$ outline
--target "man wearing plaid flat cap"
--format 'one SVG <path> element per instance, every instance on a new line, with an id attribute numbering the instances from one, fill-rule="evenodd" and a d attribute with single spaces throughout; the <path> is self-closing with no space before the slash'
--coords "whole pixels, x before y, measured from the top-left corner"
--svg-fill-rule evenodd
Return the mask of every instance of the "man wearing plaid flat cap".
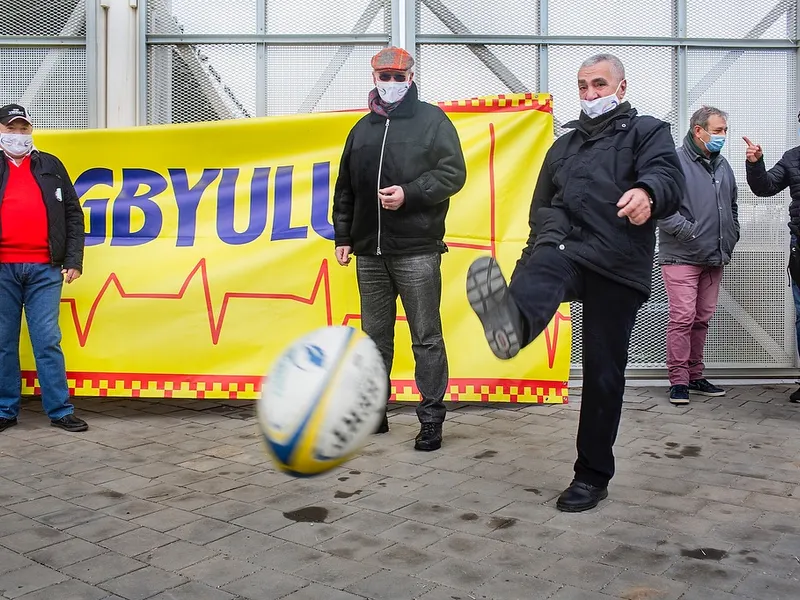
<path id="1" fill-rule="evenodd" d="M 422 400 L 416 409 L 421 427 L 415 441 L 416 450 L 431 451 L 442 447 L 442 426 L 446 412 L 444 401 L 449 375 L 440 315 L 441 289 L 441 255 L 448 250 L 443 240 L 450 197 L 460 191 L 466 181 L 466 167 L 458 135 L 451 121 L 439 107 L 419 100 L 417 87 L 413 80 L 414 59 L 405 49 L 390 47 L 379 51 L 371 60 L 374 86 L 368 97 L 369 112 L 351 129 L 344 148 L 332 203 L 336 258 L 341 266 L 349 265 L 353 253 L 356 257 L 356 272 L 360 294 L 362 328 L 375 342 L 383 356 L 388 374 L 393 363 L 397 296 L 401 300 L 408 320 L 415 363 L 415 380 Z M 385 417 L 377 432 L 388 432 L 388 421 Z"/>
<path id="2" fill-rule="evenodd" d="M 84 214 L 66 168 L 56 156 L 35 149 L 33 143 L 31 119 L 26 109 L 18 104 L 10 104 L 0 109 L 0 432 L 16 424 L 20 405 L 21 384 L 19 352 L 20 331 L 23 306 L 33 350 L 43 407 L 53 426 L 72 432 L 86 431 L 86 422 L 74 416 L 74 408 L 70 401 L 59 323 L 62 282 L 70 283 L 81 276 L 84 247 Z"/>

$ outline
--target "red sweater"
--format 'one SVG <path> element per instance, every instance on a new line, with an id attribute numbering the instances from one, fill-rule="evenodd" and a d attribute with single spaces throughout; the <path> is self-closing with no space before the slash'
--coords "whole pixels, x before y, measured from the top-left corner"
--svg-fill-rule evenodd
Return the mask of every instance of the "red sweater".
<path id="1" fill-rule="evenodd" d="M 8 181 L 0 206 L 0 263 L 50 263 L 47 214 L 41 191 L 31 171 L 30 157 L 25 157 L 19 167 L 12 161 L 0 155 L 0 160 L 5 159 L 8 165 Z"/>

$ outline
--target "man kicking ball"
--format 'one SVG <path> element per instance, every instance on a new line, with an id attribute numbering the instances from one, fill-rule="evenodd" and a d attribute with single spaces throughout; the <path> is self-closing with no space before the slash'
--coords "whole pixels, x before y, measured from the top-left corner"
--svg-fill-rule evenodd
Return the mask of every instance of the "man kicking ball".
<path id="1" fill-rule="evenodd" d="M 475 261 L 468 270 L 467 296 L 482 324 L 491 349 L 498 358 L 510 359 L 541 334 L 562 302 L 578 300 L 583 303 L 583 388 L 574 479 L 557 500 L 557 509 L 574 513 L 592 508 L 607 496 L 607 486 L 614 474 L 613 448 L 621 416 L 629 342 L 638 309 L 649 297 L 654 253 L 656 220 L 675 213 L 686 185 L 668 123 L 638 113 L 624 99 L 627 87 L 623 64 L 614 55 L 602 54 L 587 59 L 578 70 L 578 87 L 582 111 L 578 119 L 564 126 L 573 130 L 555 141 L 545 157 L 533 197 L 528 241 L 508 286 L 496 260 L 486 256 Z"/>

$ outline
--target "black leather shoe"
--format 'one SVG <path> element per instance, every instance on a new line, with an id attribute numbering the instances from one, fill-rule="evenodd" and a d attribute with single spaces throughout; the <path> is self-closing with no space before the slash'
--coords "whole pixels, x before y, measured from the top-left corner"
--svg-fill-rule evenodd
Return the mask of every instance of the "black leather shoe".
<path id="1" fill-rule="evenodd" d="M 0 418 L 0 432 L 18 424 L 17 418 Z"/>
<path id="2" fill-rule="evenodd" d="M 432 451 L 437 450 L 441 447 L 442 441 L 442 423 L 422 423 L 419 434 L 415 437 L 415 449 L 422 451 Z"/>
<path id="3" fill-rule="evenodd" d="M 374 433 L 377 434 L 381 434 L 389 432 L 389 428 L 388 417 L 386 413 L 385 413 L 382 420 L 379 424 Z"/>
<path id="4" fill-rule="evenodd" d="M 800 403 L 800 387 L 799 389 L 792 393 L 789 397 L 789 401 L 793 403 Z"/>
<path id="5" fill-rule="evenodd" d="M 58 427 L 70 432 L 82 432 L 88 430 L 88 424 L 81 419 L 76 417 L 72 414 L 69 414 L 57 420 L 51 420 L 51 426 Z"/>
<path id="6" fill-rule="evenodd" d="M 596 507 L 600 501 L 608 497 L 607 487 L 600 487 L 594 486 L 575 480 L 573 480 L 568 488 L 562 492 L 557 501 L 556 506 L 558 510 L 565 512 L 582 512 Z"/>

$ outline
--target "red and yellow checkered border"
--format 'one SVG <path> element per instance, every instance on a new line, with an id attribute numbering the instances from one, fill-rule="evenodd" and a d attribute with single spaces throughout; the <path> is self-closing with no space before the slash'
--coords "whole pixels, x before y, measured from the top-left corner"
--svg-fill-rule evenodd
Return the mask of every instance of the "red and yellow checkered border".
<path id="1" fill-rule="evenodd" d="M 479 113 L 502 112 L 513 112 L 531 110 L 552 113 L 552 98 L 550 94 L 524 93 L 526 94 L 515 94 L 477 97 L 463 100 L 438 102 L 439 106 L 446 112 L 452 113 L 459 112 Z"/>
<path id="2" fill-rule="evenodd" d="M 163 374 L 136 373 L 86 372 L 68 372 L 68 382 L 71 393 L 76 396 L 124 397 L 247 400 L 257 398 L 260 390 L 262 378 L 258 376 Z M 444 400 L 449 401 L 567 404 L 568 400 L 568 382 L 559 381 L 470 378 L 466 379 L 452 379 Z M 419 393 L 414 380 L 393 380 L 392 385 L 392 401 L 419 401 Z M 40 390 L 35 371 L 23 371 L 22 376 L 23 393 L 38 395 Z"/>

